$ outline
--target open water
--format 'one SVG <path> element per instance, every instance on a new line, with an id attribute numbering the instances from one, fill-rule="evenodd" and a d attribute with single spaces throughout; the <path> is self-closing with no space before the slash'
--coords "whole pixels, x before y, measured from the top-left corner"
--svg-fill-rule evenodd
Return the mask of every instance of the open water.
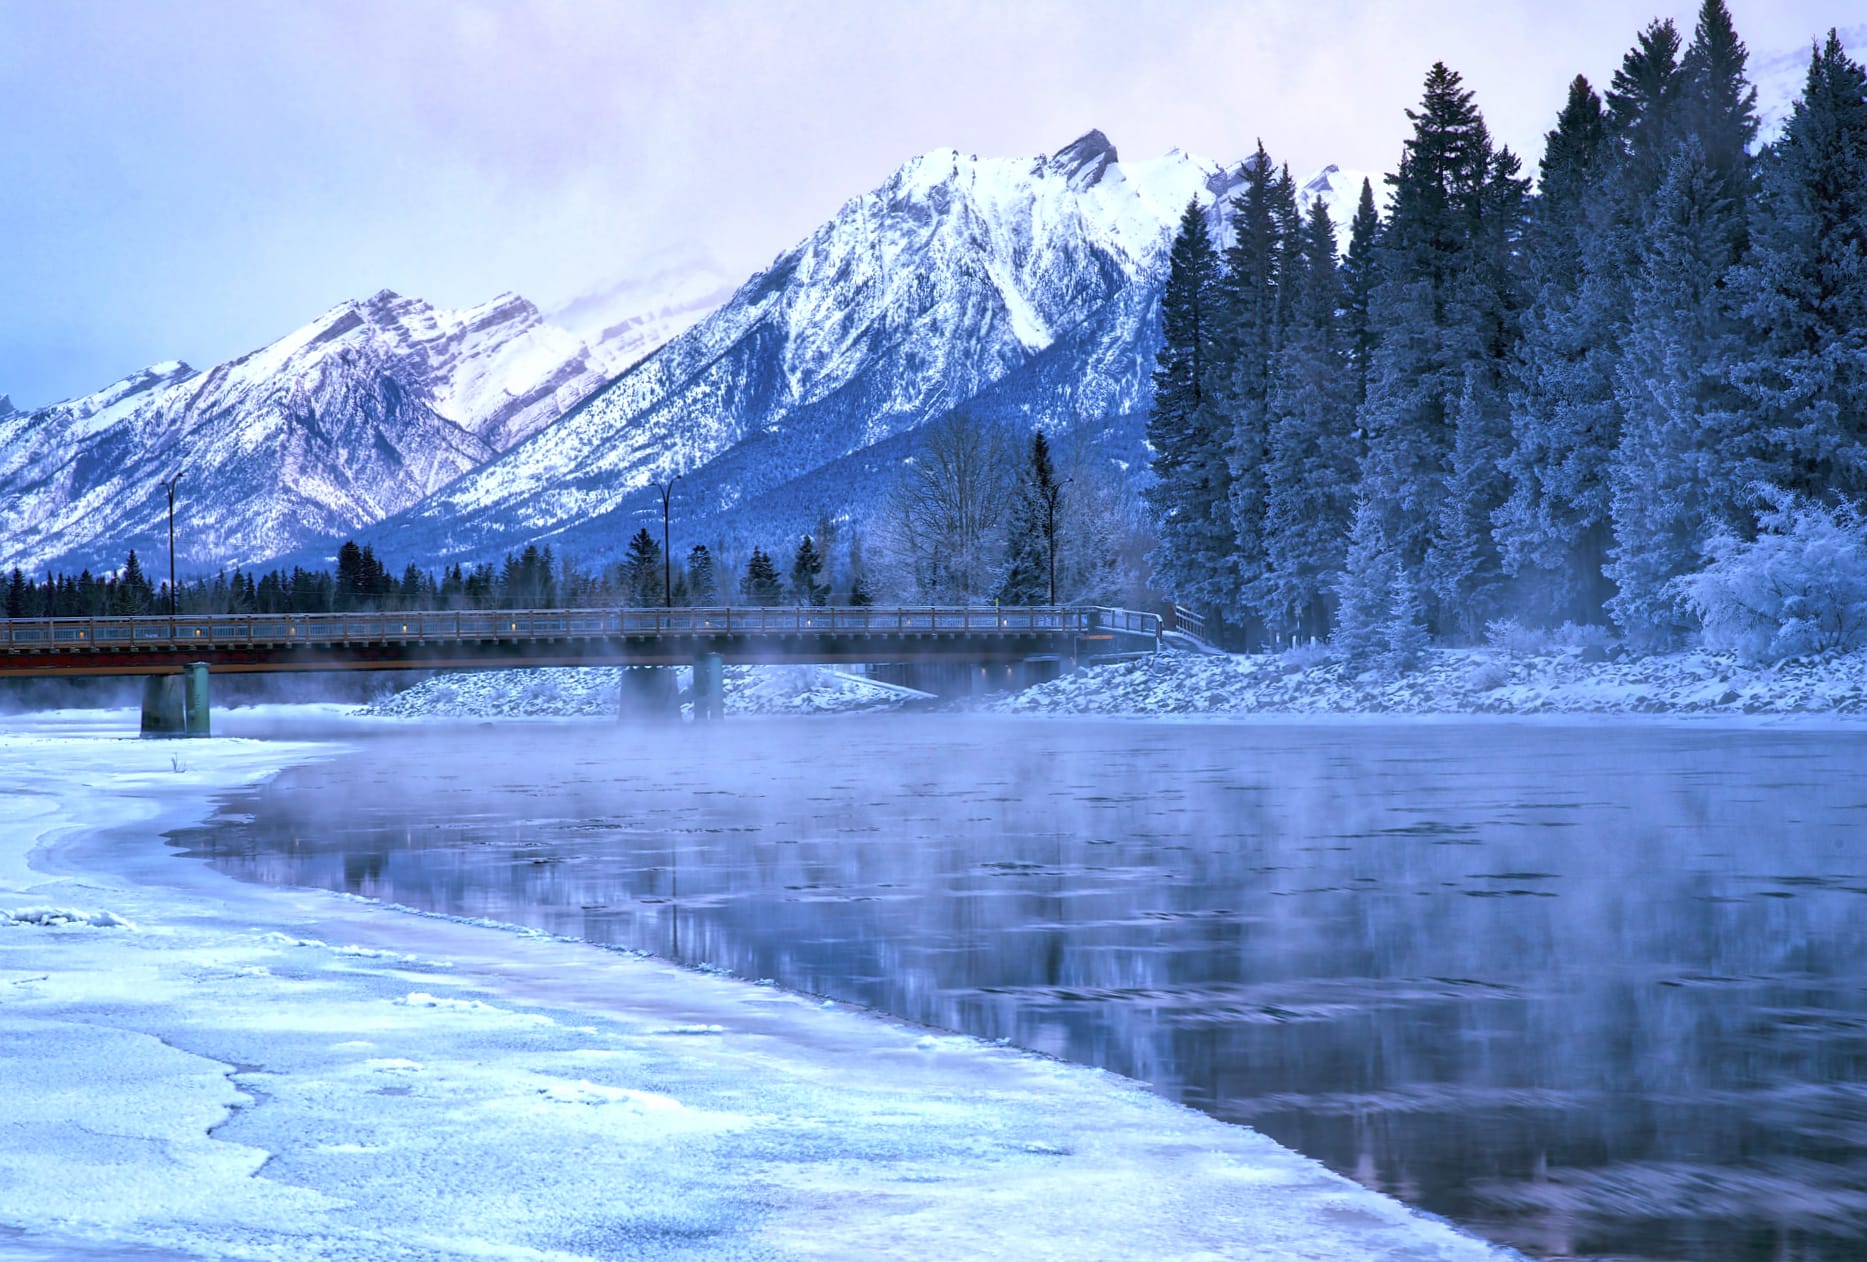
<path id="1" fill-rule="evenodd" d="M 291 770 L 173 844 L 241 878 L 335 890 L 633 947 L 1112 1069 L 1225 1119 L 1251 1125 L 1357 1179 L 1542 1258 L 1827 1262 L 1867 1258 L 1867 732 L 1675 724 L 1430 721 L 1207 724 L 962 719 L 920 715 L 648 727 L 566 722 L 386 729 L 340 760 Z"/>

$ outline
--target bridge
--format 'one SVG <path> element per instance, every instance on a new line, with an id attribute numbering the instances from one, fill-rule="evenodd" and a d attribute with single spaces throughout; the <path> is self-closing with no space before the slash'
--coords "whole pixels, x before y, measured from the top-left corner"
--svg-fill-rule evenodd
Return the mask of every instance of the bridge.
<path id="1" fill-rule="evenodd" d="M 1019 667 L 1027 678 L 1088 657 L 1157 650 L 1163 628 L 1156 614 L 1099 607 L 945 607 L 868 606 L 533 610 L 212 615 L 29 619 L 0 619 L 0 677 L 137 675 L 149 677 L 144 700 L 145 733 L 207 732 L 208 671 L 256 673 L 416 669 L 477 669 L 549 666 L 693 667 L 697 715 L 718 712 L 718 667 L 725 663 L 793 664 L 900 663 L 922 678 L 953 679 L 957 672 L 1015 683 Z"/>

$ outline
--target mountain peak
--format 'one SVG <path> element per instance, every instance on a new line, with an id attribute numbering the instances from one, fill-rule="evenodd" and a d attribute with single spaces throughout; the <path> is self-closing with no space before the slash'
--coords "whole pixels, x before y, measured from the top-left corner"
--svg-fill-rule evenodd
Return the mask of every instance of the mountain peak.
<path id="1" fill-rule="evenodd" d="M 1116 148 L 1100 130 L 1093 128 L 1059 151 L 1045 163 L 1046 169 L 1057 173 L 1074 186 L 1084 188 L 1092 186 L 1099 181 L 1105 170 L 1119 160 Z"/>
<path id="2" fill-rule="evenodd" d="M 10 396 L 4 394 L 0 394 L 0 419 L 16 414 L 17 410 L 11 402 Z"/>

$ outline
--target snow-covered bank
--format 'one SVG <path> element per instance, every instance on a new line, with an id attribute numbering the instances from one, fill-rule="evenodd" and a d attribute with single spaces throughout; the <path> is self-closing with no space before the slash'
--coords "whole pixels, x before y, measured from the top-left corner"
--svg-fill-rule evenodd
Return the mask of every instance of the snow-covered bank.
<path id="1" fill-rule="evenodd" d="M 1289 714 L 1808 714 L 1867 715 L 1867 653 L 1792 660 L 1773 667 L 1745 664 L 1734 656 L 1693 652 L 1616 661 L 1588 661 L 1576 653 L 1521 655 L 1490 649 L 1433 650 L 1420 669 L 1397 676 L 1353 673 L 1337 663 L 1306 664 L 1300 656 L 1203 656 L 1170 651 L 1139 660 L 1089 668 L 1021 692 L 984 699 L 976 707 L 994 712 L 1115 715 L 1280 713 Z"/>
<path id="2" fill-rule="evenodd" d="M 1333 1175 L 1256 1134 L 1177 1107 L 1106 1074 L 820 1005 L 806 998 L 574 942 L 398 913 L 326 893 L 248 887 L 161 852 L 159 833 L 206 816 L 211 795 L 321 752 L 317 747 L 239 741 L 139 742 L 121 712 L 102 725 L 0 723 L 0 978 L 0 1123 L 8 1159 L 0 1173 L 0 1251 L 95 1258 L 142 1247 L 213 1258 L 876 1258 L 881 1257 L 1474 1259 L 1507 1255 Z"/>
<path id="3" fill-rule="evenodd" d="M 436 676 L 360 711 L 367 716 L 402 718 L 610 717 L 618 713 L 619 671 L 613 668 L 539 668 L 518 670 L 449 673 Z M 726 666 L 723 675 L 723 700 L 728 715 L 842 713 L 897 708 L 910 701 L 925 699 L 926 694 L 826 667 L 812 666 Z M 677 668 L 677 680 L 683 696 L 690 683 L 690 670 Z"/>

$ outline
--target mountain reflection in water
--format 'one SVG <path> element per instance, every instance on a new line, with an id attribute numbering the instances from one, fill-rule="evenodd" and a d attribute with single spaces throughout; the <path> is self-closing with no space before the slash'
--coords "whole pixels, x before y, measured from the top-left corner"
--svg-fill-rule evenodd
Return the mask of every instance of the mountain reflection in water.
<path id="1" fill-rule="evenodd" d="M 897 717 L 656 727 L 556 724 L 384 733 L 353 756 L 288 772 L 178 844 L 247 880 L 316 886 L 649 950 L 1123 1072 L 1219 1117 L 1252 1125 L 1362 1181 L 1541 1257 L 1835 1262 L 1867 1255 L 1867 731 L 1441 722 L 1173 725 Z"/>

